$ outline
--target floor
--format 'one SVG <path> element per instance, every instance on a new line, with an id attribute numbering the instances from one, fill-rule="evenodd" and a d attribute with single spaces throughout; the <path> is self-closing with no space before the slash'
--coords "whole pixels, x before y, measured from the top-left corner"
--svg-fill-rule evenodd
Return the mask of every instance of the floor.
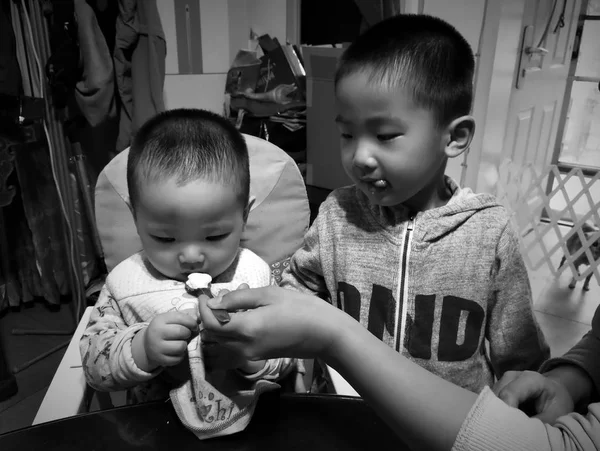
<path id="1" fill-rule="evenodd" d="M 581 290 L 582 282 L 578 283 L 575 289 L 568 289 L 570 276 L 566 271 L 556 281 L 547 267 L 542 267 L 530 273 L 536 316 L 550 345 L 553 356 L 561 355 L 573 345 L 589 330 L 594 311 L 600 303 L 600 288 L 596 280 L 592 279 L 589 291 L 585 292 Z M 64 304 L 59 310 L 50 310 L 41 302 L 23 308 L 18 312 L 11 312 L 0 318 L 0 332 L 11 368 L 20 366 L 42 353 L 55 347 L 69 339 L 65 336 L 39 335 L 12 335 L 13 328 L 32 329 L 68 330 L 73 328 L 73 323 L 71 309 Z M 0 403 L 0 434 L 31 425 L 49 384 L 64 352 L 63 348 L 40 361 L 21 371 L 16 375 L 19 391 L 14 397 Z"/>
<path id="2" fill-rule="evenodd" d="M 10 369 L 21 367 L 41 354 L 59 346 L 71 338 L 65 335 L 16 335 L 12 333 L 13 329 L 27 329 L 36 331 L 47 330 L 55 330 L 68 332 L 74 329 L 74 322 L 71 308 L 67 305 L 63 305 L 58 309 L 49 309 L 44 302 L 37 302 L 26 306 L 22 306 L 19 312 L 10 311 L 0 319 L 0 335 Z M 63 347 L 45 358 L 22 370 L 16 374 L 18 393 L 7 400 L 0 402 L 0 434 L 9 431 L 31 425 L 40 404 L 66 349 Z"/>

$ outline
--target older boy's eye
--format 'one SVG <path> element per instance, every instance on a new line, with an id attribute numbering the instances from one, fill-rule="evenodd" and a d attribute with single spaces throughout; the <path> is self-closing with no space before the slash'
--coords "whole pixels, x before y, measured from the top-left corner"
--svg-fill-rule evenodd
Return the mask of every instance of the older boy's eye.
<path id="1" fill-rule="evenodd" d="M 394 133 L 392 134 L 378 134 L 377 137 L 379 141 L 390 141 L 402 135 L 399 133 Z"/>
<path id="2" fill-rule="evenodd" d="M 215 235 L 207 237 L 207 241 L 219 241 L 224 239 L 228 237 L 229 235 L 229 233 L 224 233 L 226 234 Z"/>
<path id="3" fill-rule="evenodd" d="M 171 243 L 175 241 L 175 239 L 171 237 L 167 237 L 151 235 L 152 239 L 160 243 Z"/>
<path id="4" fill-rule="evenodd" d="M 342 139 L 348 139 L 346 140 L 352 139 L 352 135 L 348 133 L 341 133 L 340 135 Z"/>

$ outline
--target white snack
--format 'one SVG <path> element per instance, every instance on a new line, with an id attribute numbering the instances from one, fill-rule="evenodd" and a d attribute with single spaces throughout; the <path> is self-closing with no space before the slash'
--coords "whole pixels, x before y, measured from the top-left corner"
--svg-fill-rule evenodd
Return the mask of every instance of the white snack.
<path id="1" fill-rule="evenodd" d="M 203 292 L 206 296 L 212 297 L 212 293 L 210 291 L 210 286 L 213 278 L 208 274 L 204 273 L 193 273 L 188 275 L 188 278 L 186 282 L 186 290 L 191 294 L 197 296 Z M 220 309 L 212 309 L 213 314 L 222 325 L 230 321 L 230 315 L 226 310 Z"/>
<path id="2" fill-rule="evenodd" d="M 208 274 L 204 273 L 193 273 L 188 275 L 188 278 L 186 284 L 190 290 L 195 290 L 210 288 L 209 287 L 212 281 L 212 277 Z"/>

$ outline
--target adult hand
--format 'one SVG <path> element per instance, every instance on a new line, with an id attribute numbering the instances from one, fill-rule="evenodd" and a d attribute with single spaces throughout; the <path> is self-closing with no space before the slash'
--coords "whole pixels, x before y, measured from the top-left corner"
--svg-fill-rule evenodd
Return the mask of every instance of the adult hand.
<path id="1" fill-rule="evenodd" d="M 199 309 L 205 329 L 220 343 L 238 351 L 248 360 L 254 360 L 278 357 L 289 357 L 308 358 L 323 355 L 331 347 L 336 328 L 347 315 L 319 298 L 287 289 L 273 286 L 262 288 L 237 290 L 210 300 L 204 296 L 199 297 Z M 210 309 L 224 309 L 230 311 L 231 319 L 227 324 L 220 324 L 212 313 Z"/>
<path id="2" fill-rule="evenodd" d="M 243 354 L 238 350 L 214 341 L 205 341 L 203 338 L 202 349 L 204 361 L 207 370 L 223 370 L 240 368 L 245 365 L 247 361 Z M 201 336 L 205 336 L 204 332 Z"/>
<path id="3" fill-rule="evenodd" d="M 553 424 L 557 418 L 573 411 L 575 406 L 573 400 L 567 389 L 561 382 L 540 373 L 531 371 L 508 371 L 495 385 L 493 390 L 497 396 L 510 406 L 521 409 L 529 415 L 539 419 L 548 424 Z"/>
<path id="4" fill-rule="evenodd" d="M 264 367 L 265 361 L 248 361 L 239 350 L 218 343 L 215 338 L 211 334 L 209 330 L 205 329 L 202 332 L 203 352 L 205 365 L 209 369 L 238 369 L 247 374 L 251 374 L 255 373 Z M 219 291 L 218 295 L 221 297 L 230 292 L 227 288 Z M 248 289 L 250 287 L 244 283 L 238 286 L 238 290 Z M 210 313 L 216 313 L 213 309 Z"/>

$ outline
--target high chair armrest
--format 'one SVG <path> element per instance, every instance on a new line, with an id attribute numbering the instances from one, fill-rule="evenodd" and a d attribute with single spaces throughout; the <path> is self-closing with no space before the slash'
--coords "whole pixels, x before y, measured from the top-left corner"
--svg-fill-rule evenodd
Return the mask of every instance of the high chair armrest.
<path id="1" fill-rule="evenodd" d="M 32 424 L 33 425 L 76 415 L 82 412 L 85 403 L 88 386 L 83 372 L 79 344 L 80 339 L 88 323 L 93 307 L 87 307 L 71 339 L 66 351 L 52 380 Z"/>

